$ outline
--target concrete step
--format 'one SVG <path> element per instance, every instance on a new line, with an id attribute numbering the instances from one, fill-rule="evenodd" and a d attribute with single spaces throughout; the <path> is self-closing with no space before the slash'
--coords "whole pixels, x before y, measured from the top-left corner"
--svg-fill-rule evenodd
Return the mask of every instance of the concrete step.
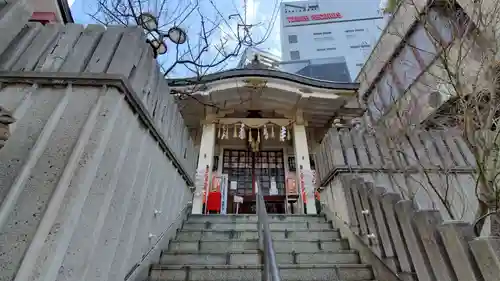
<path id="1" fill-rule="evenodd" d="M 190 215 L 187 221 L 194 223 L 204 223 L 206 222 L 217 223 L 238 222 L 236 223 L 249 222 L 257 222 L 257 215 L 216 215 Z M 280 215 L 268 214 L 268 222 L 307 222 L 326 222 L 325 216 L 311 215 Z"/>
<path id="2" fill-rule="evenodd" d="M 260 251 L 255 250 L 251 251 L 220 253 L 200 253 L 196 252 L 170 253 L 167 252 L 162 254 L 160 263 L 164 265 L 257 265 L 262 264 Z M 352 250 L 343 250 L 335 252 L 298 253 L 287 252 L 285 253 L 276 253 L 276 259 L 278 264 L 356 264 L 360 262 L 359 257 L 357 252 Z"/>
<path id="3" fill-rule="evenodd" d="M 204 265 L 196 266 L 177 266 L 153 265 L 150 272 L 150 279 L 158 281 L 187 280 L 212 281 L 229 280 L 252 281 L 261 281 L 262 265 L 256 265 L 243 266 L 237 265 L 218 265 L 208 266 Z M 332 280 L 351 281 L 364 281 L 373 279 L 373 274 L 370 266 L 355 264 L 339 264 L 335 265 L 329 264 L 318 264 L 314 265 L 279 265 L 281 278 L 283 280 L 303 280 L 328 281 Z"/>
<path id="4" fill-rule="evenodd" d="M 200 252 L 221 253 L 225 253 L 235 251 L 258 250 L 258 240 L 247 240 L 212 241 L 184 241 L 174 240 L 169 242 L 168 252 L 172 253 L 179 252 L 191 252 L 196 251 Z M 332 239 L 328 240 L 318 240 L 314 241 L 302 240 L 296 240 L 292 241 L 286 240 L 274 240 L 273 243 L 275 251 L 276 252 L 316 253 L 314 252 L 347 250 L 349 247 L 347 240 L 341 239 Z"/>
<path id="5" fill-rule="evenodd" d="M 244 222 L 240 223 L 236 222 L 226 222 L 228 223 L 217 222 L 213 223 L 209 221 L 204 223 L 200 223 L 187 221 L 181 229 L 185 230 L 235 230 L 240 231 L 257 230 L 257 223 L 253 222 Z M 333 229 L 331 222 L 297 222 L 291 221 L 293 222 L 271 222 L 269 225 L 271 230 L 304 230 L 302 231 L 311 230 L 329 230 Z"/>
<path id="6" fill-rule="evenodd" d="M 217 241 L 222 240 L 224 241 L 238 239 L 258 239 L 258 232 L 255 230 L 242 231 L 226 230 L 182 230 L 177 233 L 176 239 L 184 241 L 213 240 Z M 336 230 L 310 230 L 300 231 L 290 230 L 292 231 L 284 230 L 282 231 L 272 231 L 271 234 L 274 239 L 295 240 L 293 239 L 306 240 L 338 239 L 340 239 L 340 233 Z"/>

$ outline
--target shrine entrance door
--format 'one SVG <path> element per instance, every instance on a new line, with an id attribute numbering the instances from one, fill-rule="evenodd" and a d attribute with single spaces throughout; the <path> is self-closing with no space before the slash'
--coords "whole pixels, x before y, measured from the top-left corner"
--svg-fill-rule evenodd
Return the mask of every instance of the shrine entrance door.
<path id="1" fill-rule="evenodd" d="M 225 149 L 223 153 L 223 166 L 222 173 L 228 175 L 228 184 L 229 188 L 228 197 L 228 213 L 236 213 L 236 205 L 233 201 L 235 195 L 243 197 L 243 203 L 239 205 L 238 213 L 256 214 L 255 193 L 257 187 L 264 196 L 268 213 L 285 213 L 285 175 L 283 151 L 265 151 L 253 152 L 245 150 L 231 150 Z"/>

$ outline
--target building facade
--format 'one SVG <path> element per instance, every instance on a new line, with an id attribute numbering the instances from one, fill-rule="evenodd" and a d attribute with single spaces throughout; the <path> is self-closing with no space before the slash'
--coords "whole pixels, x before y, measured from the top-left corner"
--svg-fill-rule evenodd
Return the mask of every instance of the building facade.
<path id="1" fill-rule="evenodd" d="M 281 3 L 281 46 L 283 63 L 282 68 L 287 71 L 316 78 L 337 81 L 349 81 L 354 80 L 372 49 L 379 36 L 383 22 L 383 16 L 379 8 L 379 0 L 361 0 L 351 1 L 339 0 L 331 1 L 311 0 L 286 3 Z M 325 71 L 332 74 L 328 77 L 324 76 Z"/>

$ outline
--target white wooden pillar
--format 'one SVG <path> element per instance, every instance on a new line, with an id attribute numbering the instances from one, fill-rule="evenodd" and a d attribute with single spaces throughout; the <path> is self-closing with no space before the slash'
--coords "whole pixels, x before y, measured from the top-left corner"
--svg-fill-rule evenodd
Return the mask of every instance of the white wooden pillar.
<path id="1" fill-rule="evenodd" d="M 216 124 L 206 124 L 203 125 L 199 156 L 198 164 L 196 173 L 195 186 L 196 187 L 193 200 L 192 214 L 202 214 L 203 204 L 203 191 L 207 184 L 210 186 L 212 175 L 212 171 L 214 152 L 215 148 L 216 134 Z"/>
<path id="2" fill-rule="evenodd" d="M 296 162 L 297 173 L 298 177 L 297 180 L 299 188 L 299 193 L 302 197 L 302 181 L 304 184 L 305 194 L 307 202 L 307 214 L 316 214 L 316 210 L 314 194 L 314 188 L 312 174 L 310 164 L 309 151 L 308 147 L 306 129 L 304 125 L 298 124 L 293 124 L 293 138 Z"/>

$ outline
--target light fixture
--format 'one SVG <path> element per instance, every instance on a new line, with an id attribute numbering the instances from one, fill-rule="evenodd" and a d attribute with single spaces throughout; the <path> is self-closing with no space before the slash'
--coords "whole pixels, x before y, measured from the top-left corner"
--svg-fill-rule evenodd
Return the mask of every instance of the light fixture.
<path id="1" fill-rule="evenodd" d="M 158 26 L 158 21 L 156 17 L 150 13 L 143 13 L 139 15 L 138 22 L 139 25 L 148 31 L 150 31 L 157 30 Z"/>
<path id="2" fill-rule="evenodd" d="M 155 51 L 155 55 L 161 55 L 166 53 L 167 51 L 167 47 L 164 41 L 164 35 L 161 34 L 155 31 L 147 33 L 147 41 L 153 49 Z"/>
<path id="3" fill-rule="evenodd" d="M 141 13 L 138 18 L 137 22 L 146 32 L 146 40 L 150 45 L 153 49 L 155 58 L 159 55 L 164 55 L 167 51 L 167 46 L 165 42 L 165 37 L 168 37 L 173 43 L 178 44 L 184 44 L 187 40 L 187 33 L 181 28 L 177 26 L 170 28 L 166 34 L 162 32 L 158 29 L 158 19 L 153 14 L 149 13 Z"/>
<path id="4" fill-rule="evenodd" d="M 176 44 L 183 44 L 185 43 L 187 39 L 187 35 L 185 31 L 182 28 L 175 26 L 171 28 L 170 28 L 167 34 L 167 37 L 170 38 L 171 41 Z"/>

